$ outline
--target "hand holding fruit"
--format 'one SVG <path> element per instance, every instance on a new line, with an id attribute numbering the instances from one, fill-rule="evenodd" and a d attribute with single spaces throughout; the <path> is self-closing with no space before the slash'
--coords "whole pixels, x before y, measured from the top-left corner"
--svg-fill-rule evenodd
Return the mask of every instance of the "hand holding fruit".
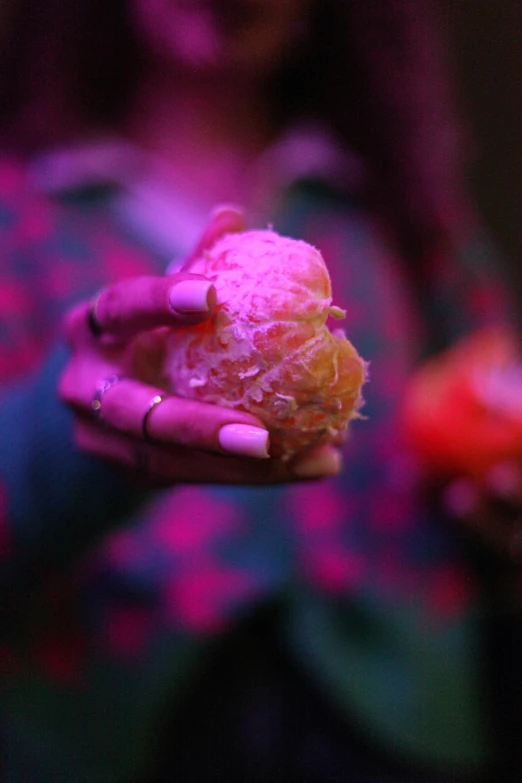
<path id="1" fill-rule="evenodd" d="M 214 404 L 198 399 L 185 399 L 160 385 L 157 373 L 163 366 L 167 341 L 200 324 L 207 330 L 213 330 L 213 315 L 217 307 L 217 283 L 189 266 L 192 260 L 199 257 L 221 236 L 244 229 L 242 214 L 233 208 L 222 208 L 213 215 L 186 269 L 166 276 L 123 280 L 102 290 L 93 302 L 83 302 L 70 311 L 65 321 L 65 331 L 71 350 L 71 356 L 60 379 L 59 394 L 75 413 L 75 439 L 81 449 L 147 478 L 147 482 L 159 485 L 177 482 L 205 482 L 262 484 L 333 475 L 340 470 L 340 455 L 333 435 L 331 444 L 320 442 L 290 460 L 269 458 L 270 436 L 265 423 L 250 411 Z M 353 399 L 358 399 L 358 388 Z"/>

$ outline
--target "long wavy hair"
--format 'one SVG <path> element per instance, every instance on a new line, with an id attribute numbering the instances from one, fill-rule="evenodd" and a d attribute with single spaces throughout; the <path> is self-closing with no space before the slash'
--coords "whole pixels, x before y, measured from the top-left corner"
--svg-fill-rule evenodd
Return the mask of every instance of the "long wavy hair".
<path id="1" fill-rule="evenodd" d="M 418 258 L 445 242 L 465 210 L 461 189 L 463 175 L 461 135 L 448 79 L 443 28 L 437 17 L 438 7 L 429 0 L 317 0 L 306 49 L 271 82 L 274 118 L 281 126 L 302 115 L 317 114 L 330 125 L 340 139 L 364 157 L 376 186 L 375 192 L 395 224 L 404 255 Z M 9 35 L 5 36 L 0 57 L 0 125 L 4 144 L 26 153 L 70 139 L 80 128 L 117 127 L 131 98 L 140 69 L 140 51 L 128 17 L 126 0 L 11 0 Z"/>

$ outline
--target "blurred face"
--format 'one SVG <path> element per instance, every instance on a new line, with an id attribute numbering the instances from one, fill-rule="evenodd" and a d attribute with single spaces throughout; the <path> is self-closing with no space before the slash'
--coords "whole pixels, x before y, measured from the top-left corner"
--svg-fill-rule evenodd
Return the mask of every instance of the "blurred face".
<path id="1" fill-rule="evenodd" d="M 244 72 L 251 74 L 269 72 L 279 64 L 292 44 L 302 36 L 312 0 L 130 0 L 137 31 L 140 39 L 150 52 L 176 64 L 198 70 L 211 68 L 225 71 Z"/>

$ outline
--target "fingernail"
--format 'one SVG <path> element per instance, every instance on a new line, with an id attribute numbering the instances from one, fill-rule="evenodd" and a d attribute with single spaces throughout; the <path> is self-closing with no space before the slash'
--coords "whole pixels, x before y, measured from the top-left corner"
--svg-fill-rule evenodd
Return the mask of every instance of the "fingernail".
<path id="1" fill-rule="evenodd" d="M 269 436 L 268 432 L 264 429 L 249 425 L 239 424 L 229 424 L 224 426 L 219 430 L 218 438 L 220 446 L 226 451 L 232 454 L 257 458 L 268 458 Z"/>
<path id="2" fill-rule="evenodd" d="M 232 203 L 223 203 L 216 206 L 212 209 L 210 215 L 212 219 L 220 218 L 223 214 L 232 213 L 239 216 L 244 216 L 244 211 L 238 204 Z"/>
<path id="3" fill-rule="evenodd" d="M 342 457 L 339 451 L 329 446 L 315 449 L 294 463 L 293 468 L 293 472 L 297 477 L 308 478 L 334 476 L 340 472 L 342 465 Z"/>
<path id="4" fill-rule="evenodd" d="M 212 307 L 211 294 L 214 290 L 211 281 L 191 279 L 180 281 L 170 289 L 169 296 L 169 302 L 173 310 L 181 314 L 204 313 L 208 313 Z"/>

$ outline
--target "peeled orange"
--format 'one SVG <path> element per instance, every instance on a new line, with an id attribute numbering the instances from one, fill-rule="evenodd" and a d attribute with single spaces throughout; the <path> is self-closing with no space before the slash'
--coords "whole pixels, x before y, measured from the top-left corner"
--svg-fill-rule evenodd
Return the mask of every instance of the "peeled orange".
<path id="1" fill-rule="evenodd" d="M 330 331 L 326 324 L 328 316 L 343 317 L 343 311 L 332 305 L 331 282 L 325 263 L 319 251 L 304 241 L 283 237 L 271 230 L 254 230 L 225 235 L 189 267 L 191 272 L 201 274 L 213 282 L 218 298 L 213 318 L 200 325 L 173 330 L 167 339 L 164 370 L 166 386 L 171 392 L 181 396 L 253 413 L 263 421 L 270 433 L 271 455 L 288 458 L 306 447 L 334 440 L 346 430 L 349 420 L 356 416 L 362 401 L 361 390 L 367 366 L 341 330 Z"/>

